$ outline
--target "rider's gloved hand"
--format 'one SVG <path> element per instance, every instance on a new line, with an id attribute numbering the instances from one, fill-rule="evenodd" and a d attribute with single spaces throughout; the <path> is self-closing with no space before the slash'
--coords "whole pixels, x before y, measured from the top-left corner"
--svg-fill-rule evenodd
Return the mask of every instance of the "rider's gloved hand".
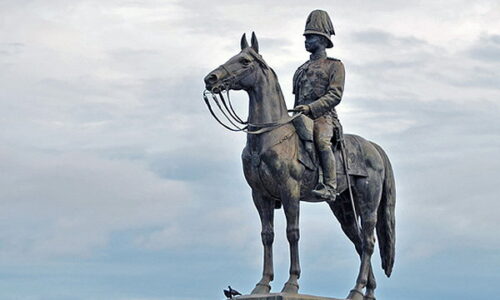
<path id="1" fill-rule="evenodd" d="M 310 107 L 307 105 L 299 105 L 295 107 L 294 110 L 301 111 L 303 114 L 308 115 L 310 112 Z"/>

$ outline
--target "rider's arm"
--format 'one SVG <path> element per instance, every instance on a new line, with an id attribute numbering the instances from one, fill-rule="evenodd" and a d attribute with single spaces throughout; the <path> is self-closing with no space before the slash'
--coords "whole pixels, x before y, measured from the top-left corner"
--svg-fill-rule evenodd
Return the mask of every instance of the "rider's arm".
<path id="1" fill-rule="evenodd" d="M 332 72 L 330 78 L 330 83 L 327 90 L 325 95 L 321 97 L 317 100 L 309 104 L 309 107 L 311 111 L 311 115 L 315 119 L 334 109 L 334 107 L 340 103 L 344 89 L 345 75 L 345 71 L 343 63 L 340 61 L 334 61 L 332 68 Z"/>
<path id="2" fill-rule="evenodd" d="M 305 63 L 299 67 L 294 74 L 293 79 L 293 91 L 292 91 L 295 97 L 294 102 L 294 107 L 300 104 L 298 102 L 299 94 L 298 90 L 299 88 L 299 78 L 301 75 L 303 71 L 303 66 L 304 68 Z"/>

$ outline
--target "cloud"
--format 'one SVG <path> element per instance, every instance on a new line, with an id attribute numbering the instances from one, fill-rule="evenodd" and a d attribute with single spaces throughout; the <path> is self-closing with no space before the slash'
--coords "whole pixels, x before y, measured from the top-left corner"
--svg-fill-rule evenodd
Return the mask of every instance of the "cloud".
<path id="1" fill-rule="evenodd" d="M 2 187 L 0 198 L 2 202 L 2 224 L 0 232 L 3 247 L 1 253 L 4 264 L 13 257 L 27 259 L 56 258 L 62 256 L 84 256 L 92 254 L 95 250 L 105 247 L 113 232 L 139 227 L 156 226 L 167 223 L 183 209 L 175 199 L 183 198 L 183 206 L 189 206 L 191 199 L 186 186 L 182 182 L 162 179 L 147 169 L 143 164 L 120 160 L 110 160 L 86 153 L 54 153 L 27 151 L 2 147 L 2 175 L 0 179 Z"/>
<path id="2" fill-rule="evenodd" d="M 482 36 L 477 43 L 478 44 L 474 46 L 467 52 L 472 58 L 484 61 L 489 62 L 495 63 L 500 61 L 500 35 L 488 35 L 486 36 Z"/>
<path id="3" fill-rule="evenodd" d="M 365 44 L 381 45 L 385 47 L 393 47 L 409 49 L 408 48 L 414 49 L 416 47 L 427 44 L 425 41 L 416 38 L 411 36 L 402 37 L 398 37 L 393 35 L 386 31 L 376 30 L 368 30 L 366 31 L 356 32 L 352 34 L 351 38 L 358 42 Z"/>
<path id="4" fill-rule="evenodd" d="M 306 15 L 314 8 L 324 8 L 332 15 L 337 34 L 329 55 L 343 60 L 347 70 L 346 92 L 338 110 L 345 132 L 357 133 L 380 144 L 388 152 L 396 172 L 397 188 L 398 273 L 414 276 L 440 259 L 451 265 L 460 260 L 464 269 L 479 274 L 466 257 L 447 255 L 463 251 L 493 258 L 480 274 L 499 264 L 491 254 L 500 248 L 499 234 L 491 230 L 496 224 L 498 172 L 499 126 L 498 55 L 500 19 L 499 4 L 493 1 L 422 2 L 411 4 L 394 1 L 334 3 L 327 1 L 256 2 L 250 3 L 191 1 L 110 1 L 33 1 L 1 3 L 2 39 L 0 46 L 0 128 L 0 163 L 2 171 L 0 178 L 0 259 L 8 274 L 18 274 L 5 285 L 21 286 L 16 276 L 47 280 L 49 287 L 71 272 L 44 271 L 35 276 L 30 266 L 15 273 L 21 265 L 33 265 L 35 260 L 42 269 L 55 260 L 66 271 L 68 259 L 74 259 L 72 268 L 80 270 L 89 262 L 95 264 L 94 276 L 106 265 L 108 272 L 124 276 L 118 265 L 108 266 L 113 258 L 130 267 L 134 283 L 156 281 L 146 290 L 157 289 L 173 299 L 206 299 L 207 292 L 232 278 L 243 286 L 252 286 L 261 266 L 260 223 L 241 170 L 240 153 L 245 144 L 245 136 L 225 132 L 209 115 L 201 99 L 204 75 L 238 52 L 241 33 L 256 31 L 265 60 L 277 72 L 289 106 L 292 102 L 291 78 L 295 69 L 307 59 L 302 36 Z M 328 208 L 320 204 L 302 205 L 302 252 L 305 288 L 320 286 L 320 292 L 331 292 L 332 269 L 338 270 L 337 282 L 347 282 L 357 267 L 357 258 Z M 276 212 L 276 276 L 287 277 L 288 253 L 282 210 Z M 26 299 L 58 299 L 58 291 L 43 291 L 35 284 L 23 294 Z M 245 93 L 231 93 L 238 111 L 245 116 L 248 103 Z M 129 298 L 166 298 L 137 288 Z M 204 278 L 195 292 L 188 286 L 193 278 Z M 152 272 L 137 272 L 136 257 Z M 399 280 L 405 296 L 413 285 Z M 106 299 L 124 299 L 109 290 Z M 420 286 L 432 284 L 424 275 Z M 180 276 L 172 276 L 170 269 L 180 270 Z M 29 290 L 37 290 L 42 296 L 27 294 Z M 226 263 L 233 266 L 220 273 Z"/>
<path id="5" fill-rule="evenodd" d="M 202 78 L 210 70 L 238 51 L 239 35 L 248 29 L 244 24 L 256 24 L 263 54 L 280 75 L 285 91 L 289 91 L 291 75 L 305 56 L 301 37 L 303 11 L 299 10 L 287 22 L 300 19 L 299 23 L 283 31 L 276 18 L 260 17 L 258 21 L 249 14 L 247 19 L 241 19 L 237 13 L 242 6 L 224 8 L 236 14 L 220 14 L 216 23 L 201 17 L 208 13 L 218 13 L 222 7 L 208 7 L 208 12 L 200 12 L 198 3 L 152 3 L 101 4 L 99 13 L 93 13 L 92 2 L 81 2 L 70 7 L 74 14 L 82 18 L 77 22 L 62 14 L 65 8 L 61 6 L 52 14 L 32 15 L 40 26 L 36 28 L 31 24 L 23 25 L 33 33 L 17 41 L 11 36 L 7 45 L 23 45 L 22 50 L 28 59 L 21 59 L 18 52 L 13 52 L 10 59 L 18 68 L 7 81 L 6 98 L 2 105 L 6 110 L 13 109 L 26 118 L 21 122 L 12 114 L 2 120 L 15 134 L 3 133 L 3 139 L 11 145 L 29 148 L 35 143 L 40 150 L 58 153 L 83 153 L 95 159 L 129 161 L 143 164 L 144 170 L 160 180 L 196 184 L 208 189 L 225 181 L 245 186 L 240 172 L 239 153 L 244 142 L 243 137 L 225 134 L 210 118 L 201 102 Z M 469 114 L 455 103 L 463 103 L 464 91 L 455 88 L 464 81 L 460 74 L 467 74 L 475 68 L 485 75 L 466 81 L 470 87 L 475 81 L 494 87 L 494 70 L 486 66 L 479 66 L 468 60 L 459 65 L 455 64 L 462 54 L 436 44 L 421 34 L 410 35 L 402 31 L 393 32 L 372 27 L 362 30 L 346 25 L 339 32 L 338 54 L 345 62 L 349 76 L 345 98 L 339 109 L 347 128 L 369 133 L 390 145 L 401 144 L 404 139 L 398 136 L 408 134 L 407 143 L 415 139 L 427 140 L 428 131 L 445 135 L 455 144 L 464 139 L 452 127 L 458 124 L 463 131 L 470 130 L 467 121 L 481 113 Z M 170 247 L 169 239 L 182 238 L 186 230 L 171 224 L 160 224 L 136 240 L 150 248 Z M 33 62 L 40 62 L 40 57 L 44 58 L 39 69 L 21 84 L 20 79 L 26 75 Z M 496 93 L 484 94 L 485 99 L 471 98 L 472 90 L 466 96 L 477 105 L 484 106 L 487 99 L 494 99 Z M 413 149 L 399 148 L 399 151 L 412 151 L 416 156 L 411 162 L 420 161 L 426 155 Z M 237 105 L 245 111 L 246 96 L 235 94 Z M 203 222 L 209 222 L 223 204 L 217 203 Z M 452 123 L 439 130 L 433 129 L 446 117 Z M 242 214 L 241 209 L 233 205 L 226 214 Z M 341 25 L 345 7 L 339 7 L 338 17 Z M 99 32 L 91 32 L 95 25 L 107 29 Z M 344 49 L 350 49 L 356 56 L 344 55 Z M 494 47 L 496 40 L 494 36 L 486 39 Z M 134 26 L 120 27 L 124 19 Z M 260 7 L 248 6 L 251 11 L 261 12 Z M 34 92 L 23 88 L 27 83 L 34 88 Z M 58 25 L 63 23 L 72 25 L 65 29 Z M 86 46 L 81 43 L 86 39 L 93 41 Z M 192 227 L 191 231 L 200 231 L 201 227 Z M 176 31 L 168 30 L 169 25 L 175 27 Z M 474 60 L 473 50 L 468 51 Z M 197 198 L 203 193 L 199 188 Z M 259 25 L 266 29 L 259 32 Z M 402 6 L 394 10 L 406 10 Z M 21 96 L 25 101 L 16 101 Z M 36 31 L 40 37 L 34 38 Z"/>

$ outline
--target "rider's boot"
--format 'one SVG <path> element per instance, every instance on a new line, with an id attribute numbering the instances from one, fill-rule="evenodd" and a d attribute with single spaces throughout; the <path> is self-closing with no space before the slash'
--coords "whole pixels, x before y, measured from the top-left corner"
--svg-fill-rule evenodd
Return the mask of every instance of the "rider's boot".
<path id="1" fill-rule="evenodd" d="M 336 165 L 336 161 L 332 150 L 324 150 L 320 152 L 320 160 L 322 167 L 323 171 L 323 175 L 324 181 L 321 189 L 316 189 L 311 192 L 319 198 L 322 198 L 332 202 L 334 201 L 337 195 L 337 188 Z"/>

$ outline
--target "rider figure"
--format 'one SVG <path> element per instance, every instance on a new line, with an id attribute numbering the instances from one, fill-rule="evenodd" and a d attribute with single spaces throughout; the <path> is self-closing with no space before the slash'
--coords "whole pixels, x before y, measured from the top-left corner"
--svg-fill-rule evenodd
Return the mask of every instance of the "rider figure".
<path id="1" fill-rule="evenodd" d="M 295 96 L 295 110 L 300 111 L 314 119 L 314 140 L 319 153 L 319 158 L 323 173 L 323 187 L 311 191 L 317 196 L 331 201 L 335 200 L 337 193 L 336 162 L 332 149 L 332 139 L 334 135 L 334 130 L 340 131 L 340 124 L 334 107 L 340 103 L 344 88 L 345 73 L 343 64 L 340 60 L 327 57 L 325 49 L 334 47 L 330 37 L 335 34 L 332 23 L 326 11 L 314 10 L 310 14 L 306 22 L 305 31 L 305 49 L 311 53 L 309 60 L 297 69 L 293 79 L 293 92 Z"/>

